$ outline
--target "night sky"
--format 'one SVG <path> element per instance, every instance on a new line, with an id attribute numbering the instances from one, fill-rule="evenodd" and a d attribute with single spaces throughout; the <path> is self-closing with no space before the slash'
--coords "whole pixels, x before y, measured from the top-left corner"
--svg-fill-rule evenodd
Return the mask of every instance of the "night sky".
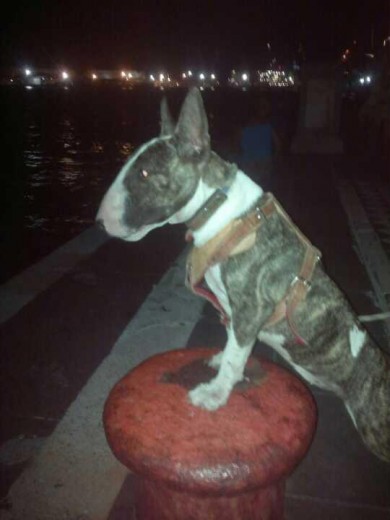
<path id="1" fill-rule="evenodd" d="M 355 39 L 364 50 L 369 51 L 373 45 L 377 47 L 390 31 L 389 0 L 326 0 L 268 0 L 215 1 L 191 0 L 151 0 L 137 1 L 113 0 L 109 2 L 78 0 L 25 0 L 8 2 L 8 9 L 3 5 L 1 21 L 1 66 L 6 67 L 43 66 L 50 67 L 65 66 L 78 69 L 128 67 L 145 70 L 161 68 L 174 72 L 189 67 L 222 70 L 233 67 L 258 67 L 275 53 L 279 58 L 289 60 L 296 54 L 299 44 L 303 46 L 308 59 L 329 58 L 335 57 Z M 271 51 L 267 51 L 267 43 L 271 43 Z"/>

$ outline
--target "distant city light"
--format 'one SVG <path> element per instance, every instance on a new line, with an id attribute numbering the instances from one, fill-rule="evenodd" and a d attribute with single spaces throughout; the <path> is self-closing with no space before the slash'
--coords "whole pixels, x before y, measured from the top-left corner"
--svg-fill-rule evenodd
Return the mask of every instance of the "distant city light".
<path id="1" fill-rule="evenodd" d="M 295 83 L 294 76 L 290 74 L 287 76 L 285 71 L 281 70 L 275 70 L 269 69 L 265 71 L 258 71 L 258 80 L 260 84 L 265 84 L 271 87 L 292 87 Z"/>
<path id="2" fill-rule="evenodd" d="M 127 72 L 123 70 L 122 69 L 120 76 L 121 74 L 121 77 L 127 81 L 128 80 L 133 78 L 133 74 L 131 72 Z"/>
<path id="3" fill-rule="evenodd" d="M 95 82 L 103 80 L 123 81 L 140 84 L 151 81 L 155 87 L 164 89 L 174 87 L 179 87 L 189 82 L 193 82 L 204 89 L 216 89 L 222 81 L 220 76 L 216 70 L 212 71 L 203 69 L 183 70 L 177 75 L 171 76 L 162 64 L 160 71 L 146 74 L 141 70 L 129 72 L 125 69 L 88 71 L 86 77 Z M 246 70 L 232 69 L 226 80 L 228 85 L 247 90 L 251 87 L 268 87 L 273 88 L 286 87 L 290 88 L 296 86 L 296 78 L 294 72 L 294 64 L 284 71 L 278 63 L 269 64 L 269 70 Z M 71 85 L 79 78 L 70 70 L 62 69 L 50 72 L 47 68 L 41 70 L 30 67 L 22 67 L 19 73 L 18 82 L 23 77 L 25 86 L 29 84 L 36 86 L 46 84 L 62 83 L 63 88 Z M 368 70 L 357 75 L 357 84 L 365 85 L 374 84 L 375 78 Z M 349 49 L 345 49 L 342 57 L 349 58 Z M 371 53 L 365 56 L 372 57 Z"/>
<path id="4" fill-rule="evenodd" d="M 364 85 L 365 81 L 365 78 L 361 77 L 360 79 L 359 77 L 359 81 L 361 85 Z"/>
<path id="5" fill-rule="evenodd" d="M 371 76 L 366 76 L 365 81 L 366 79 L 366 83 L 369 83 L 367 84 L 371 83 Z"/>

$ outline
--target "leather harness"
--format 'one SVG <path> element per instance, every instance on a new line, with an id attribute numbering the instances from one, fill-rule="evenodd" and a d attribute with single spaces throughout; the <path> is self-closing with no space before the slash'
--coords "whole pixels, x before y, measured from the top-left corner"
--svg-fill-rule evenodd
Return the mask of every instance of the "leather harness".
<path id="1" fill-rule="evenodd" d="M 262 226 L 276 213 L 284 220 L 297 236 L 304 247 L 305 253 L 299 273 L 295 276 L 286 294 L 276 306 L 273 313 L 262 328 L 274 326 L 285 317 L 298 343 L 306 344 L 305 340 L 300 336 L 294 324 L 293 317 L 294 312 L 300 303 L 304 301 L 311 286 L 311 280 L 317 263 L 321 256 L 320 251 L 312 245 L 307 238 L 292 221 L 274 196 L 270 193 L 266 193 L 252 211 L 244 217 L 233 220 L 214 237 L 201 247 L 193 247 L 188 257 L 187 268 L 186 284 L 193 292 L 206 298 L 217 308 L 221 315 L 222 323 L 227 324 L 229 319 L 223 307 L 214 294 L 207 288 L 204 278 L 206 271 L 212 266 L 240 253 L 249 250 L 255 243 L 257 234 Z"/>

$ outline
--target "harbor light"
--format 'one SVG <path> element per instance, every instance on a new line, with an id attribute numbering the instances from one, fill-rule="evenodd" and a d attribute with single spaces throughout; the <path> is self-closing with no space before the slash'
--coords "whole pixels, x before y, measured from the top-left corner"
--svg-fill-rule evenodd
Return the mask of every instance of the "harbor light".
<path id="1" fill-rule="evenodd" d="M 66 71 L 62 71 L 61 76 L 64 81 L 68 80 L 69 79 L 69 75 Z"/>
<path id="2" fill-rule="evenodd" d="M 92 79 L 95 80 L 99 77 L 94 73 L 92 73 Z"/>
<path id="3" fill-rule="evenodd" d="M 248 75 L 247 73 L 243 73 L 242 76 L 242 80 L 244 81 L 248 81 Z"/>
<path id="4" fill-rule="evenodd" d="M 200 73 L 199 76 L 200 79 L 203 80 L 205 79 L 205 74 L 204 73 Z"/>
<path id="5" fill-rule="evenodd" d="M 210 77 L 211 77 L 212 80 L 215 80 L 216 78 L 215 74 L 212 73 Z"/>
<path id="6" fill-rule="evenodd" d="M 25 71 L 24 70 L 26 76 L 30 76 L 32 72 L 31 71 L 29 68 L 26 68 Z"/>
<path id="7" fill-rule="evenodd" d="M 188 73 L 187 73 L 190 78 L 192 75 L 192 71 L 190 70 L 188 70 Z"/>

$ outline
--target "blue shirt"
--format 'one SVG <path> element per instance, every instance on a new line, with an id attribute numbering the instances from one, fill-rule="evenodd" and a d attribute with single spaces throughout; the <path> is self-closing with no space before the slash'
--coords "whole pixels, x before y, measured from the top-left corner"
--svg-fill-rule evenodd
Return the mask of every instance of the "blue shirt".
<path id="1" fill-rule="evenodd" d="M 242 158 L 244 162 L 260 160 L 272 156 L 272 127 L 270 123 L 260 123 L 245 127 L 242 132 L 241 142 Z"/>

